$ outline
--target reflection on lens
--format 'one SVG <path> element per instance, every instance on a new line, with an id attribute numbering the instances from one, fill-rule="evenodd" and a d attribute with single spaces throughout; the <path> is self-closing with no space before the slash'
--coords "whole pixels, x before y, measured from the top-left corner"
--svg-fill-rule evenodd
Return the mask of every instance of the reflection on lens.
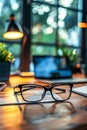
<path id="1" fill-rule="evenodd" d="M 22 95 L 24 99 L 25 100 L 31 102 L 36 102 L 42 100 L 44 92 L 44 88 L 42 86 L 38 85 L 24 85 L 22 88 Z"/>
<path id="2" fill-rule="evenodd" d="M 57 85 L 56 86 L 52 88 L 52 92 L 53 96 L 56 100 L 62 101 L 63 100 L 67 100 L 69 98 L 70 94 L 70 86 L 68 85 L 59 85 L 61 86 Z"/>

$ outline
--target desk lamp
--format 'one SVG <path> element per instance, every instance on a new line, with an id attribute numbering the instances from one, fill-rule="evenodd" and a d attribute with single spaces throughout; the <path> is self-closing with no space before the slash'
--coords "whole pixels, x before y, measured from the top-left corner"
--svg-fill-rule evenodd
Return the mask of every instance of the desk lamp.
<path id="1" fill-rule="evenodd" d="M 14 14 L 11 14 L 9 20 L 8 20 L 6 25 L 4 35 L 3 33 L 3 38 L 10 40 L 15 40 L 23 38 L 24 35 L 23 32 L 21 25 L 17 22 Z"/>
<path id="2" fill-rule="evenodd" d="M 20 40 L 21 38 L 22 41 L 21 54 L 20 53 L 21 57 L 20 55 L 21 59 L 21 66 L 20 70 L 23 71 L 29 71 L 29 55 L 30 57 L 29 52 L 30 52 L 29 47 L 31 45 L 27 44 L 26 44 L 29 40 L 29 31 L 25 30 L 25 28 L 22 28 L 20 24 L 19 25 L 18 20 L 17 22 L 14 14 L 11 14 L 9 20 L 8 20 L 6 25 L 4 35 L 3 33 L 3 38 L 9 40 L 13 41 L 14 40 Z M 25 51 L 25 47 L 26 49 L 28 51 Z"/>

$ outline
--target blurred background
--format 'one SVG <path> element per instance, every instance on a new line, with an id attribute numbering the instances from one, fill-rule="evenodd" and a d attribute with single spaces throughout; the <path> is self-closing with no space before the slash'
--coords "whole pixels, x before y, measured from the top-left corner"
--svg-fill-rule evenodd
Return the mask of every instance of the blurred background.
<path id="1" fill-rule="evenodd" d="M 79 26 L 79 22 L 84 22 L 86 25 L 87 19 L 87 0 L 37 0 L 0 0 L 0 42 L 2 43 L 6 43 L 9 49 L 15 56 L 15 61 L 11 66 L 11 72 L 22 71 L 33 71 L 32 56 L 35 55 L 63 55 L 70 56 L 70 57 L 73 62 L 75 66 L 79 67 L 83 64 L 87 64 L 87 26 Z M 23 39 L 17 40 L 7 40 L 1 37 L 4 32 L 5 24 L 6 24 L 6 20 L 8 20 L 11 13 L 15 14 L 16 18 L 22 26 L 24 31 L 25 37 L 24 35 Z M 74 59 L 75 56 L 75 59 L 78 54 L 78 60 Z M 76 65 L 80 63 L 80 66 Z"/>

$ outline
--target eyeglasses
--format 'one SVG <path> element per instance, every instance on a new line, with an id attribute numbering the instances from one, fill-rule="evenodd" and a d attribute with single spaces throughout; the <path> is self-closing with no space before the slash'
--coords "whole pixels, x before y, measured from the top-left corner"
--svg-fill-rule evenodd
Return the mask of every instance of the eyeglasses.
<path id="1" fill-rule="evenodd" d="M 67 84 L 69 85 L 63 84 L 65 85 L 61 84 L 63 85 L 55 84 L 45 86 L 37 84 L 20 84 L 14 88 L 14 94 L 21 94 L 22 97 L 24 101 L 32 103 L 30 102 L 40 102 L 45 96 L 47 92 L 48 91 L 49 91 L 52 97 L 55 101 L 59 101 L 60 102 L 68 100 L 70 98 L 72 90 L 72 84 Z"/>

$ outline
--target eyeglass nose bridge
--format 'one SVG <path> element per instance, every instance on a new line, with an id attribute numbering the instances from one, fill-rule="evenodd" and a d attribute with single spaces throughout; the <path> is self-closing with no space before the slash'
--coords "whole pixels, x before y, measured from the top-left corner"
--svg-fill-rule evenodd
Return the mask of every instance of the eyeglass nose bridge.
<path id="1" fill-rule="evenodd" d="M 49 87 L 49 86 L 45 88 L 45 91 L 44 96 L 48 91 L 51 95 L 52 97 L 52 87 Z"/>
<path id="2" fill-rule="evenodd" d="M 52 89 L 52 87 L 50 86 L 48 86 L 46 87 L 45 88 L 46 91 L 51 91 Z"/>

